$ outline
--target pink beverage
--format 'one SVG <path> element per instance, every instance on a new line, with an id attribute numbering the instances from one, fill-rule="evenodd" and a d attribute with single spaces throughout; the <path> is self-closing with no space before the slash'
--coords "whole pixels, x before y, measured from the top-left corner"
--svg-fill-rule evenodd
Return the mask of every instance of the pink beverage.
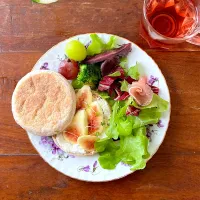
<path id="1" fill-rule="evenodd" d="M 144 0 L 143 17 L 143 27 L 145 32 L 140 34 L 149 42 L 150 46 L 153 44 L 152 40 L 158 41 L 163 43 L 172 44 L 178 43 L 186 41 L 190 42 L 195 40 L 196 44 L 198 45 L 200 44 L 198 40 L 200 39 L 197 35 L 200 31 L 200 0 L 193 0 Z M 195 39 L 193 38 L 195 35 Z"/>
<path id="2" fill-rule="evenodd" d="M 191 32 L 196 27 L 197 23 L 197 15 L 198 17 L 197 11 L 194 5 L 191 1 L 169 0 L 161 0 L 159 1 L 155 0 L 151 0 L 147 6 L 146 11 L 147 17 L 149 21 L 155 30 L 161 34 L 168 37 L 183 37 Z"/>

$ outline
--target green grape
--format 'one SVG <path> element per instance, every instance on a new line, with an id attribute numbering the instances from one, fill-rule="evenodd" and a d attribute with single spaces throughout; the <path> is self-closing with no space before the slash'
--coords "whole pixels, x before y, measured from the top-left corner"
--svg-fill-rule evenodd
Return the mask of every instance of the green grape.
<path id="1" fill-rule="evenodd" d="M 77 61 L 81 61 L 85 59 L 87 55 L 86 49 L 84 45 L 80 42 L 77 40 L 73 40 L 69 42 L 68 42 L 65 48 L 65 52 L 69 59 L 71 59 Z"/>

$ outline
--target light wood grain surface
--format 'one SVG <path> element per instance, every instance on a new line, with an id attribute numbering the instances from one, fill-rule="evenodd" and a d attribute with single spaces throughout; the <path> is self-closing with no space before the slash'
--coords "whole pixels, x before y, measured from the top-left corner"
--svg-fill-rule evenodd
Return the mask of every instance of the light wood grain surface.
<path id="1" fill-rule="evenodd" d="M 200 78 L 200 48 L 186 43 L 178 45 L 169 51 L 150 49 L 146 43 L 139 35 L 139 24 L 142 8 L 142 0 L 114 0 L 110 1 L 104 0 L 61 0 L 57 3 L 50 5 L 41 5 L 32 3 L 28 0 L 0 0 L 0 200 L 64 200 L 68 199 L 73 200 L 77 199 L 84 200 L 144 200 L 148 199 L 155 200 L 200 200 Z M 172 103 L 172 112 L 170 125 L 164 142 L 158 152 L 149 162 L 145 170 L 139 171 L 120 180 L 107 183 L 87 183 L 71 179 L 54 170 L 43 161 L 31 145 L 25 132 L 15 122 L 12 116 L 10 103 L 12 93 L 18 80 L 31 70 L 33 66 L 43 53 L 59 42 L 73 35 L 88 32 L 106 32 L 125 37 L 139 45 L 157 62 L 167 81 L 170 91 Z"/>

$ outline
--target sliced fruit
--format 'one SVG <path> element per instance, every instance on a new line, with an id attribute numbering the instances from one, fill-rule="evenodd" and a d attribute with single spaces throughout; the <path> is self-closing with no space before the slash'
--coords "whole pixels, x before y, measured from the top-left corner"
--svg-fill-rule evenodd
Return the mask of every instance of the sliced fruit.
<path id="1" fill-rule="evenodd" d="M 76 144 L 77 142 L 78 137 L 82 135 L 87 135 L 88 133 L 88 125 L 87 114 L 85 110 L 79 110 L 75 115 L 72 122 L 63 133 L 64 139 L 71 143 Z"/>
<path id="2" fill-rule="evenodd" d="M 81 89 L 80 88 L 76 94 L 77 102 L 76 106 L 77 110 L 87 108 L 92 102 L 92 94 L 91 89 L 88 85 L 84 85 Z"/>
<path id="3" fill-rule="evenodd" d="M 78 143 L 84 150 L 89 151 L 93 151 L 95 150 L 94 146 L 95 142 L 99 139 L 97 138 L 99 137 L 88 135 L 84 136 L 80 136 L 78 139 Z"/>
<path id="4" fill-rule="evenodd" d="M 103 113 L 101 108 L 97 101 L 95 101 L 91 103 L 87 110 L 88 118 L 88 134 L 90 135 L 94 135 L 96 133 L 101 134 L 103 130 Z"/>

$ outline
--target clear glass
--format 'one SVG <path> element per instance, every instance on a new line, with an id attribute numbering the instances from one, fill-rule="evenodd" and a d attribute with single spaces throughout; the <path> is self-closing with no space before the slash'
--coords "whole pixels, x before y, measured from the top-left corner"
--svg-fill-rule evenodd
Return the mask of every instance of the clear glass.
<path id="1" fill-rule="evenodd" d="M 200 46 L 200 0 L 144 0 L 143 14 L 140 32 L 141 36 L 147 41 L 152 48 L 156 47 L 167 48 L 167 44 L 174 44 L 184 42 L 186 41 L 193 44 Z"/>

